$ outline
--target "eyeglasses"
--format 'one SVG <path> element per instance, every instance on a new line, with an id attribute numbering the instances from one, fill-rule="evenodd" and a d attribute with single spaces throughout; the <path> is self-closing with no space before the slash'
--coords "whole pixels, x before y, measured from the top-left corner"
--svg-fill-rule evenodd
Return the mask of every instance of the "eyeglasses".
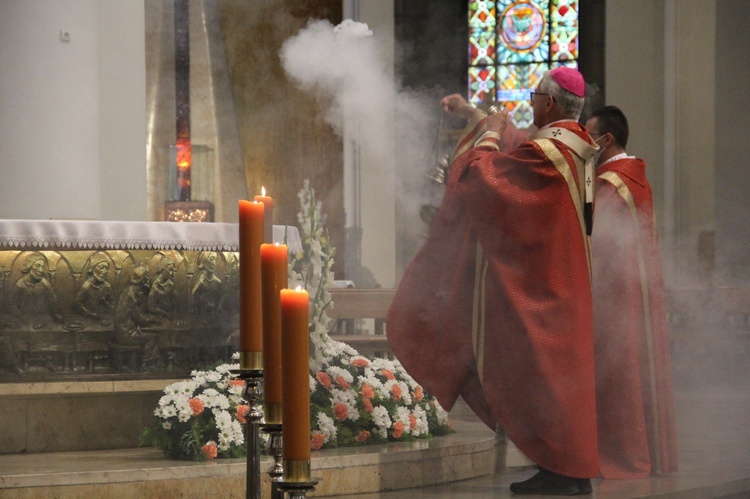
<path id="1" fill-rule="evenodd" d="M 539 95 L 546 96 L 551 96 L 551 94 L 550 93 L 536 92 L 532 92 L 534 91 L 530 92 L 530 96 L 529 100 L 532 101 L 533 101 L 535 96 Z M 555 100 L 554 96 L 553 95 L 552 98 L 554 102 Z"/>

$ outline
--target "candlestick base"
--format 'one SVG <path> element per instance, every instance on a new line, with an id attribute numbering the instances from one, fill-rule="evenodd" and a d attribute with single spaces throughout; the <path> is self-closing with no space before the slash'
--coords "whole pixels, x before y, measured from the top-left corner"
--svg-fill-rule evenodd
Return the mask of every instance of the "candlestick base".
<path id="1" fill-rule="evenodd" d="M 292 482 L 280 480 L 277 484 L 278 489 L 283 493 L 288 492 L 290 499 L 302 499 L 306 498 L 307 493 L 314 491 L 316 486 L 322 480 L 319 478 L 312 478 L 308 481 L 302 482 Z"/>
<path id="2" fill-rule="evenodd" d="M 266 424 L 261 425 L 261 432 L 268 434 L 268 453 L 274 458 L 274 464 L 267 472 L 271 480 L 271 499 L 283 499 L 284 493 L 278 489 L 278 482 L 283 478 L 282 451 L 282 424 Z"/>
<path id="3" fill-rule="evenodd" d="M 261 495 L 260 462 L 260 421 L 264 418 L 260 403 L 263 395 L 263 369 L 236 369 L 229 372 L 245 382 L 243 396 L 248 403 L 249 409 L 245 415 L 246 425 L 247 463 L 246 499 L 260 499 Z"/>
<path id="4" fill-rule="evenodd" d="M 308 482 L 311 478 L 311 462 L 309 459 L 305 460 L 285 460 L 283 462 L 283 474 L 284 472 L 283 480 L 289 482 L 295 481 L 298 482 Z"/>
<path id="5" fill-rule="evenodd" d="M 263 366 L 263 359 L 262 352 L 248 352 L 240 351 L 240 356 L 239 363 L 240 367 L 239 371 L 257 371 L 259 370 L 262 374 Z"/>
<path id="6" fill-rule="evenodd" d="M 261 431 L 269 436 L 268 447 L 268 453 L 274 458 L 274 463 L 267 473 L 273 478 L 280 477 L 283 475 L 282 455 L 282 424 L 263 424 L 261 427 Z"/>

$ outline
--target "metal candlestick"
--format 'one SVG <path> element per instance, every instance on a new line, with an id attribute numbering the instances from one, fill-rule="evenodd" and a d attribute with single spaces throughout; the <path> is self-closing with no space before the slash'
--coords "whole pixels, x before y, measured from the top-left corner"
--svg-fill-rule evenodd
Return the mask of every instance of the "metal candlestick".
<path id="1" fill-rule="evenodd" d="M 245 414 L 246 424 L 247 463 L 246 480 L 246 499 L 261 499 L 260 458 L 260 422 L 264 416 L 260 404 L 263 394 L 262 382 L 263 374 L 263 369 L 239 369 L 229 371 L 245 382 L 245 387 L 243 395 L 249 406 L 249 411 Z"/>
<path id="2" fill-rule="evenodd" d="M 271 499 L 283 499 L 283 492 L 277 488 L 278 483 L 282 478 L 283 474 L 282 453 L 282 424 L 262 424 L 261 431 L 267 434 L 269 438 L 268 443 L 268 448 L 269 454 L 274 458 L 274 463 L 267 473 L 270 477 L 271 481 Z"/>
<path id="3" fill-rule="evenodd" d="M 289 499 L 305 499 L 308 492 L 314 491 L 316 486 L 320 482 L 320 478 L 312 478 L 308 481 L 300 482 L 285 481 L 281 480 L 277 482 L 277 486 L 283 495 L 285 492 L 289 492 Z"/>

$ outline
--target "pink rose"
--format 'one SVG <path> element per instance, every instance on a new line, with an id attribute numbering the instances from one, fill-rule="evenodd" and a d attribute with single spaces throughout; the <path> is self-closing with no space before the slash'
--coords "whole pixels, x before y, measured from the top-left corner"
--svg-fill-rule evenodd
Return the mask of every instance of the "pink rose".
<path id="1" fill-rule="evenodd" d="M 331 389 L 332 385 L 332 383 L 330 378 L 328 374 L 322 371 L 319 371 L 316 375 L 317 380 L 327 389 Z"/>
<path id="2" fill-rule="evenodd" d="M 400 400 L 402 397 L 402 392 L 400 387 L 398 384 L 394 384 L 391 388 L 391 392 L 394 399 L 395 400 Z"/>
<path id="3" fill-rule="evenodd" d="M 348 382 L 341 376 L 337 376 L 335 379 L 336 383 L 343 389 L 346 390 L 350 388 L 350 386 Z"/>
<path id="4" fill-rule="evenodd" d="M 314 434 L 311 440 L 310 448 L 313 450 L 318 450 L 322 447 L 325 442 L 325 438 L 323 434 L 319 432 L 315 434 Z"/>
<path id="5" fill-rule="evenodd" d="M 417 401 L 418 402 L 422 400 L 424 396 L 423 392 L 422 387 L 418 385 L 415 390 L 414 393 L 414 397 Z"/>
<path id="6" fill-rule="evenodd" d="M 373 387 L 366 383 L 365 382 L 362 386 L 361 390 L 362 396 L 365 399 L 371 399 L 375 397 L 375 393 Z"/>
<path id="7" fill-rule="evenodd" d="M 240 423 L 244 424 L 246 423 L 245 414 L 247 414 L 250 409 L 248 405 L 238 405 L 236 410 L 236 414 L 237 418 Z"/>
<path id="8" fill-rule="evenodd" d="M 336 417 L 340 422 L 347 418 L 348 410 L 345 404 L 340 402 L 335 404 L 333 408 L 333 412 Z"/>
<path id="9" fill-rule="evenodd" d="M 193 398 L 189 399 L 189 405 L 192 410 L 194 416 L 198 416 L 199 415 L 203 412 L 204 408 L 205 407 L 203 402 L 198 398 Z"/>
<path id="10" fill-rule="evenodd" d="M 202 450 L 205 457 L 210 460 L 216 458 L 218 454 L 218 450 L 216 444 L 212 441 L 210 441 L 203 446 L 202 445 Z"/>
<path id="11" fill-rule="evenodd" d="M 397 421 L 397 422 L 393 424 L 393 434 L 392 432 L 393 437 L 398 439 L 399 437 L 400 439 L 403 434 L 404 430 L 404 423 L 400 421 Z"/>
<path id="12" fill-rule="evenodd" d="M 363 405 L 366 412 L 371 413 L 373 412 L 374 408 L 370 399 L 365 399 L 367 398 L 363 399 Z"/>
<path id="13" fill-rule="evenodd" d="M 356 367 L 366 367 L 370 365 L 369 361 L 367 359 L 361 358 L 357 358 L 353 360 L 352 360 L 351 364 Z"/>
<path id="14" fill-rule="evenodd" d="M 364 442 L 369 439 L 370 435 L 370 432 L 366 430 L 362 430 L 354 439 L 358 442 Z"/>

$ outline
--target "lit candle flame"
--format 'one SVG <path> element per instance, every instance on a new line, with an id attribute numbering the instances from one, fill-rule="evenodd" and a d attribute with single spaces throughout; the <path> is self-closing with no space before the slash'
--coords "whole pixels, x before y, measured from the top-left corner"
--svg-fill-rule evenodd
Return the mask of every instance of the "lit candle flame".
<path id="1" fill-rule="evenodd" d="M 264 186 L 262 186 L 261 191 L 261 196 L 265 197 L 266 195 L 266 191 Z"/>
<path id="2" fill-rule="evenodd" d="M 296 292 L 300 292 L 302 289 L 302 288 L 299 284 L 295 289 Z"/>
<path id="3" fill-rule="evenodd" d="M 189 139 L 179 138 L 176 144 L 176 159 L 177 167 L 181 169 L 189 169 L 191 165 L 191 145 Z"/>

